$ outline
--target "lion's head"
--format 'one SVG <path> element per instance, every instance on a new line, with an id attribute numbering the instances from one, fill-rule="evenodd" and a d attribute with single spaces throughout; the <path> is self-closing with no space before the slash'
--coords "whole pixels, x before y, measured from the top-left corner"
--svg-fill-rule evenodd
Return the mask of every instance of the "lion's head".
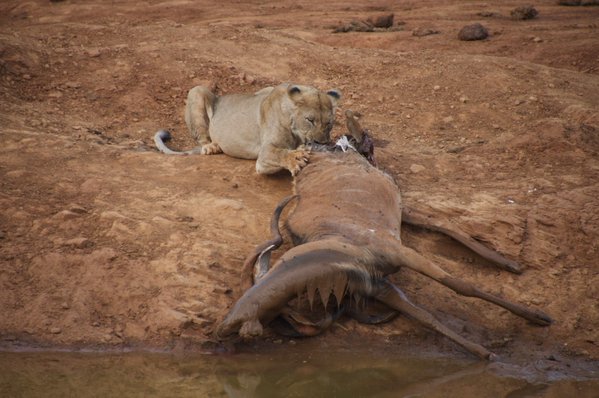
<path id="1" fill-rule="evenodd" d="M 289 110 L 291 119 L 290 126 L 292 134 L 303 144 L 309 142 L 326 143 L 330 141 L 330 132 L 334 124 L 336 104 L 341 97 L 341 93 L 337 90 L 330 90 L 325 93 L 318 90 L 312 87 L 297 85 L 290 85 L 287 89 L 287 94 L 292 102 Z"/>

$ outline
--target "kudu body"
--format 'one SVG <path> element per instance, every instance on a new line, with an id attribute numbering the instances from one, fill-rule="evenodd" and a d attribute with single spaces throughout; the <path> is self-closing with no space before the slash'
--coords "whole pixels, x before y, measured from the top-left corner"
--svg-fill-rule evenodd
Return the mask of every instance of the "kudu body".
<path id="1" fill-rule="evenodd" d="M 332 294 L 339 305 L 345 297 L 361 297 L 373 299 L 395 310 L 413 317 L 428 327 L 441 333 L 480 357 L 489 359 L 495 356 L 484 347 L 468 340 L 444 326 L 430 313 L 412 303 L 401 290 L 391 283 L 386 277 L 406 267 L 433 279 L 462 295 L 479 298 L 496 304 L 538 325 L 547 326 L 553 321 L 544 313 L 482 291 L 474 285 L 454 277 L 435 264 L 401 242 L 400 229 L 403 222 L 420 226 L 447 234 L 504 269 L 518 273 L 522 271 L 516 263 L 491 250 L 448 223 L 414 210 L 403 208 L 399 189 L 391 177 L 372 165 L 365 157 L 353 150 L 342 152 L 317 152 L 312 154 L 308 165 L 295 177 L 294 186 L 297 202 L 287 221 L 287 227 L 295 246 L 281 256 L 274 266 L 267 271 L 270 251 L 282 243 L 277 224 L 282 209 L 291 198 L 287 198 L 278 206 L 271 228 L 275 237 L 259 247 L 246 261 L 244 286 L 248 288 L 218 327 L 217 334 L 220 338 L 236 333 L 245 338 L 262 335 L 263 326 L 284 312 L 289 301 L 305 292 L 311 303 L 317 291 L 325 306 Z M 254 285 L 247 276 L 255 262 L 262 268 Z M 351 123 L 356 121 L 348 113 L 348 126 L 353 133 Z"/>

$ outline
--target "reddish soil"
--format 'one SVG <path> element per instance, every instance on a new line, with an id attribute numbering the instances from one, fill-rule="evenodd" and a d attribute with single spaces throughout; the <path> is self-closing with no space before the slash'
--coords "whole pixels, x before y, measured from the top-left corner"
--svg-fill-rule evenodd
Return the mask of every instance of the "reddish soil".
<path id="1" fill-rule="evenodd" d="M 393 278 L 413 299 L 463 335 L 507 356 L 527 354 L 556 362 L 564 358 L 585 361 L 599 358 L 599 7 L 563 7 L 555 1 L 536 1 L 537 18 L 512 21 L 510 13 L 521 1 L 374 1 L 257 1 L 4 1 L 0 5 L 0 206 L 0 336 L 4 348 L 34 345 L 55 348 L 199 348 L 211 346 L 213 328 L 234 301 L 239 269 L 247 253 L 268 235 L 268 223 L 273 206 L 292 189 L 289 175 L 257 176 L 252 161 L 220 156 L 169 157 L 153 150 L 152 135 L 161 126 L 174 133 L 173 147 L 192 147 L 181 115 L 187 90 L 198 84 L 211 84 L 218 93 L 255 91 L 264 86 L 291 81 L 344 92 L 335 135 L 344 131 L 342 112 L 350 108 L 363 114 L 362 124 L 376 137 L 378 163 L 400 183 L 405 203 L 443 214 L 489 245 L 527 267 L 521 276 L 499 271 L 445 236 L 406 227 L 404 241 L 458 276 L 524 304 L 542 308 L 557 320 L 550 328 L 537 328 L 487 303 L 462 297 L 405 269 Z M 403 316 L 384 326 L 365 326 L 344 318 L 318 339 L 325 345 L 359 341 L 465 356 L 455 345 Z M 337 25 L 393 12 L 398 25 L 388 31 L 332 33 Z M 491 33 L 487 40 L 467 42 L 456 39 L 461 27 L 480 21 Z M 420 37 L 411 35 L 414 29 L 440 32 Z"/>

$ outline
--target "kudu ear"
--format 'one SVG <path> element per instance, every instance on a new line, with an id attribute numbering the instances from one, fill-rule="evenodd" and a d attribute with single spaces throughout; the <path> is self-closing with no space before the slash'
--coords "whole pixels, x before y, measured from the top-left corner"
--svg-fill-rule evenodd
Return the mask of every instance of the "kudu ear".
<path id="1" fill-rule="evenodd" d="M 341 93 L 339 90 L 335 89 L 332 89 L 326 92 L 327 95 L 330 99 L 334 108 L 337 104 L 337 103 L 341 98 Z"/>

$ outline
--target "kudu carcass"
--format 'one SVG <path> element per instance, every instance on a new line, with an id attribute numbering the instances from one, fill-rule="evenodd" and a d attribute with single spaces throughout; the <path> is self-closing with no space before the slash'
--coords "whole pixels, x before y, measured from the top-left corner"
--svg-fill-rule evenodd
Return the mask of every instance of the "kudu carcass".
<path id="1" fill-rule="evenodd" d="M 402 222 L 420 226 L 447 234 L 504 269 L 517 273 L 521 272 L 519 265 L 483 245 L 447 222 L 402 206 L 399 189 L 391 177 L 372 165 L 372 142 L 367 133 L 360 128 L 352 113 L 347 111 L 348 128 L 352 136 L 352 141 L 359 150 L 330 151 L 331 147 L 321 146 L 315 147 L 308 164 L 294 179 L 295 196 L 284 199 L 276 209 L 271 228 L 274 235 L 273 239 L 259 246 L 246 262 L 242 285 L 248 288 L 235 304 L 215 332 L 220 339 L 237 332 L 243 339 L 262 335 L 264 324 L 268 324 L 279 315 L 291 313 L 287 304 L 297 296 L 305 292 L 311 303 L 317 291 L 325 305 L 332 294 L 339 305 L 345 297 L 361 297 L 384 304 L 391 309 L 408 315 L 449 338 L 481 358 L 492 359 L 495 355 L 482 346 L 466 339 L 444 326 L 430 313 L 412 303 L 401 290 L 388 280 L 387 276 L 396 272 L 403 266 L 429 277 L 464 296 L 475 297 L 494 303 L 537 325 L 548 326 L 553 320 L 544 313 L 482 291 L 474 285 L 454 277 L 412 249 L 401 244 L 400 229 Z M 287 228 L 293 239 L 295 246 L 281 256 L 272 268 L 268 269 L 271 250 L 279 246 L 282 241 L 278 229 L 278 219 L 284 206 L 295 197 L 298 202 L 287 219 Z M 255 263 L 260 269 L 252 286 L 251 269 Z M 312 324 L 312 329 L 326 327 L 331 322 Z M 298 324 L 300 333 L 302 320 L 293 321 L 293 316 L 288 319 Z"/>

